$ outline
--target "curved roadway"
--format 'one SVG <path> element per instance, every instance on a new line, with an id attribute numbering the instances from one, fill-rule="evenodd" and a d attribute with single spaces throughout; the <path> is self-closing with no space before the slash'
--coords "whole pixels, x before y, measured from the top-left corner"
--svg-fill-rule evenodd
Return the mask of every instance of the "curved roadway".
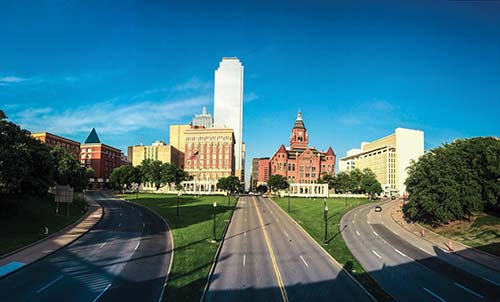
<path id="1" fill-rule="evenodd" d="M 0 301 L 80 301 L 84 302 L 107 301 L 157 301 L 161 298 L 171 259 L 172 244 L 166 223 L 156 214 L 140 206 L 94 192 L 91 196 L 104 208 L 104 216 L 89 232 L 71 244 L 5 278 L 0 279 Z"/>
<path id="2" fill-rule="evenodd" d="M 360 207 L 349 212 L 342 218 L 341 225 L 345 228 L 342 234 L 349 248 L 365 269 L 382 287 L 398 301 L 429 301 L 448 302 L 462 301 L 466 302 L 479 301 L 500 301 L 500 278 L 499 273 L 441 249 L 403 229 L 390 218 L 390 204 L 383 204 L 383 212 L 374 212 L 374 205 L 368 205 Z"/>

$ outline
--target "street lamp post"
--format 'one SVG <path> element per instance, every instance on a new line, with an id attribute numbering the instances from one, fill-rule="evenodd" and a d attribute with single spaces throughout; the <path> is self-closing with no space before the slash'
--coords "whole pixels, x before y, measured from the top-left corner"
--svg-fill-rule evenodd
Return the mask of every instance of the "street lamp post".
<path id="1" fill-rule="evenodd" d="M 326 204 L 326 199 L 325 199 L 324 216 L 325 228 L 324 239 L 324 243 L 325 245 L 328 244 L 327 233 L 328 217 L 328 208 Z"/>
<path id="2" fill-rule="evenodd" d="M 232 192 L 228 191 L 228 207 L 230 207 L 230 197 L 231 193 Z"/>
<path id="3" fill-rule="evenodd" d="M 214 208 L 213 217 L 213 242 L 216 242 L 216 211 L 217 203 L 215 202 L 213 202 L 213 210 Z"/>
<path id="4" fill-rule="evenodd" d="M 181 193 L 180 190 L 177 195 L 177 216 L 179 216 L 179 201 Z"/>
<path id="5" fill-rule="evenodd" d="M 288 213 L 290 213 L 290 189 L 288 189 Z"/>

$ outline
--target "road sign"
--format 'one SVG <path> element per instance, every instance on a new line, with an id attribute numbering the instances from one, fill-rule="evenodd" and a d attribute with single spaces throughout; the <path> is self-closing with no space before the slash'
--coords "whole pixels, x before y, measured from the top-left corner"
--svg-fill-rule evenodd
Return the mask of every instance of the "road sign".
<path id="1" fill-rule="evenodd" d="M 68 203 L 72 203 L 73 201 L 73 188 L 72 188 L 68 185 L 56 185 L 55 192 L 55 202 Z"/>

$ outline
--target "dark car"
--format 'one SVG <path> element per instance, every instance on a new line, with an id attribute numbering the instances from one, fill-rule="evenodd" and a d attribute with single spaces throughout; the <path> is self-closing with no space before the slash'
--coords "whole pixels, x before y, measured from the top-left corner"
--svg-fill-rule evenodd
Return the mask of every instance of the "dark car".
<path id="1" fill-rule="evenodd" d="M 381 212 L 382 210 L 381 206 L 376 206 L 375 208 L 375 212 Z"/>

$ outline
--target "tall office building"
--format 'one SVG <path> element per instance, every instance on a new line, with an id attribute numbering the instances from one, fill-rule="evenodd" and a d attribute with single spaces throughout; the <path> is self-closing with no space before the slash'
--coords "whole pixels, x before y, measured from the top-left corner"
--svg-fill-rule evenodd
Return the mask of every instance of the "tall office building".
<path id="1" fill-rule="evenodd" d="M 197 127 L 212 128 L 213 126 L 213 119 L 210 113 L 207 113 L 206 107 L 204 106 L 201 114 L 195 114 L 195 115 L 192 120 L 192 126 Z"/>
<path id="2" fill-rule="evenodd" d="M 220 128 L 229 128 L 233 129 L 235 141 L 234 151 L 235 163 L 235 176 L 239 177 L 242 182 L 244 181 L 244 165 L 242 140 L 243 124 L 243 78 L 244 68 L 238 58 L 231 57 L 229 58 L 223 58 L 218 68 L 215 72 L 214 99 L 214 119 L 215 127 Z"/>

